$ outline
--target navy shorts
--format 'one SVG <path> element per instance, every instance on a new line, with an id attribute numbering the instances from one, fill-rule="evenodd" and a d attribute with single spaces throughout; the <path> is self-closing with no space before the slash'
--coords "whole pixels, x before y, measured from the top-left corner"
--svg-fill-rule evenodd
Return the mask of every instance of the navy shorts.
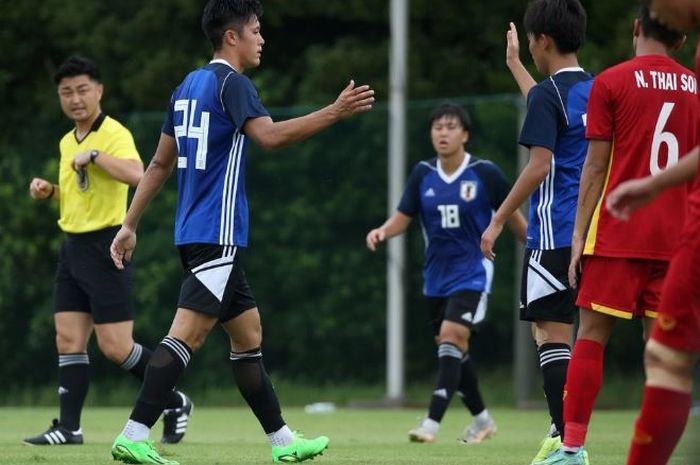
<path id="1" fill-rule="evenodd" d="M 426 297 L 428 302 L 429 320 L 435 335 L 439 335 L 442 322 L 445 320 L 464 325 L 471 329 L 473 329 L 484 320 L 486 315 L 488 295 L 486 292 L 465 290 L 459 291 L 448 297 Z"/>
<path id="2" fill-rule="evenodd" d="M 113 239 L 120 227 L 116 226 L 93 232 L 77 234 L 67 233 L 60 250 L 56 273 L 54 295 L 54 312 L 74 311 L 90 313 L 95 324 L 112 323 L 133 320 L 134 306 L 132 295 L 133 281 L 133 264 L 127 264 L 124 270 L 117 269 L 110 256 L 109 248 Z"/>
<path id="3" fill-rule="evenodd" d="M 243 268 L 243 248 L 216 245 L 212 244 L 188 244 L 179 247 L 182 264 L 185 271 L 178 301 L 178 307 L 216 316 L 222 323 L 236 317 L 245 311 L 257 307 L 257 305 Z"/>

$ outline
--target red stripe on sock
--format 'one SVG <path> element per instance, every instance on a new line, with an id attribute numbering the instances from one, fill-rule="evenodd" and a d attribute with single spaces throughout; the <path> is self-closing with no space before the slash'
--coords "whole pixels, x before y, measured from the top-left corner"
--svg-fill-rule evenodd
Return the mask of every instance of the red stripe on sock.
<path id="1" fill-rule="evenodd" d="M 665 465 L 668 461 L 684 430 L 687 422 L 692 401 L 690 394 L 661 388 L 645 386 L 641 412 L 637 420 L 628 458 L 627 465 Z"/>
<path id="2" fill-rule="evenodd" d="M 565 426 L 564 445 L 571 447 L 580 447 L 584 444 L 594 404 L 602 384 L 604 346 L 597 342 L 585 339 L 578 339 L 575 344 L 567 373 L 567 378 L 564 395 L 564 416 Z"/>

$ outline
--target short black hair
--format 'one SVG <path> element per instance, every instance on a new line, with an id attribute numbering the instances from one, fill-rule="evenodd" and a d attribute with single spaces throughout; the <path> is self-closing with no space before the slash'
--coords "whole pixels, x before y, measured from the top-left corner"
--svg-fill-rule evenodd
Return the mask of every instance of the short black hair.
<path id="1" fill-rule="evenodd" d="M 54 81 L 57 86 L 63 78 L 83 75 L 87 75 L 92 81 L 101 82 L 101 75 L 98 66 L 92 61 L 82 56 L 74 55 L 66 59 L 59 67 L 54 76 Z"/>
<path id="2" fill-rule="evenodd" d="M 464 108 L 457 104 L 452 102 L 445 102 L 434 108 L 431 113 L 428 125 L 431 129 L 434 122 L 444 117 L 454 118 L 459 121 L 464 130 L 469 131 L 471 127 L 471 119 L 468 113 Z"/>
<path id="3" fill-rule="evenodd" d="M 650 9 L 648 5 L 641 5 L 638 16 L 644 36 L 658 41 L 662 43 L 668 48 L 672 48 L 679 44 L 685 37 L 684 33 L 668 27 L 657 20 L 652 18 Z"/>
<path id="4" fill-rule="evenodd" d="M 215 50 L 219 50 L 222 47 L 223 35 L 227 29 L 232 28 L 240 34 L 243 30 L 243 26 L 254 17 L 261 18 L 263 13 L 263 9 L 259 0 L 209 0 L 206 5 L 203 11 L 201 25 L 203 31 L 205 35 L 211 42 Z"/>
<path id="5" fill-rule="evenodd" d="M 544 33 L 553 39 L 559 52 L 563 54 L 574 53 L 578 51 L 584 43 L 587 20 L 587 15 L 579 0 L 533 0 L 528 6 L 524 18 L 524 24 L 525 32 L 536 37 Z"/>

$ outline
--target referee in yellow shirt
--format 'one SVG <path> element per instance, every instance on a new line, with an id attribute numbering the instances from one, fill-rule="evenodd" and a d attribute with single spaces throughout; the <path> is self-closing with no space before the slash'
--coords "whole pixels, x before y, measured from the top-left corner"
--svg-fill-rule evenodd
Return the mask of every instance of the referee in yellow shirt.
<path id="1" fill-rule="evenodd" d="M 59 226 L 65 234 L 57 265 L 54 294 L 54 317 L 58 355 L 60 415 L 47 431 L 23 441 L 32 445 L 83 444 L 83 436 L 80 424 L 81 413 L 89 383 L 87 345 L 94 330 L 99 348 L 105 356 L 141 380 L 152 352 L 133 340 L 132 268 L 117 270 L 110 257 L 109 247 L 124 218 L 129 186 L 136 186 L 143 175 L 143 165 L 129 130 L 102 112 L 100 105 L 103 89 L 98 66 L 83 57 L 72 56 L 60 66 L 54 77 L 62 110 L 76 126 L 60 140 L 60 164 L 58 185 L 41 178 L 31 179 L 30 196 L 38 200 L 56 199 L 60 204 Z M 171 391 L 165 412 L 162 442 L 178 443 L 184 434 L 193 404 L 183 393 Z"/>

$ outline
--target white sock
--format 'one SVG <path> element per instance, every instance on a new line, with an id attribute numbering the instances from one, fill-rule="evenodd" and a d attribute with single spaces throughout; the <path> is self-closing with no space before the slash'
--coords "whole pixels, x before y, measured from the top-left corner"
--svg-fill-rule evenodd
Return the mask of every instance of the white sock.
<path id="1" fill-rule="evenodd" d="M 150 432 L 150 428 L 143 424 L 129 419 L 126 424 L 122 433 L 128 439 L 132 441 L 139 441 L 148 440 Z"/>
<path id="2" fill-rule="evenodd" d="M 553 423 L 551 423 L 549 432 L 549 436 L 551 437 L 555 437 L 560 435 L 559 431 L 557 429 L 556 425 Z"/>
<path id="3" fill-rule="evenodd" d="M 429 433 L 435 435 L 436 435 L 439 429 L 440 423 L 432 419 L 426 417 L 422 422 L 421 424 L 421 428 L 425 430 Z"/>
<path id="4" fill-rule="evenodd" d="M 293 433 L 286 424 L 283 427 L 276 431 L 267 435 L 268 438 L 272 446 L 280 446 L 284 447 L 292 443 L 294 439 Z"/>
<path id="5" fill-rule="evenodd" d="M 478 425 L 483 425 L 488 423 L 492 420 L 489 413 L 487 409 L 484 409 L 483 411 L 474 417 Z"/>
<path id="6" fill-rule="evenodd" d="M 562 445 L 562 449 L 565 453 L 570 454 L 576 454 L 581 448 L 582 447 L 574 446 L 570 446 Z"/>

